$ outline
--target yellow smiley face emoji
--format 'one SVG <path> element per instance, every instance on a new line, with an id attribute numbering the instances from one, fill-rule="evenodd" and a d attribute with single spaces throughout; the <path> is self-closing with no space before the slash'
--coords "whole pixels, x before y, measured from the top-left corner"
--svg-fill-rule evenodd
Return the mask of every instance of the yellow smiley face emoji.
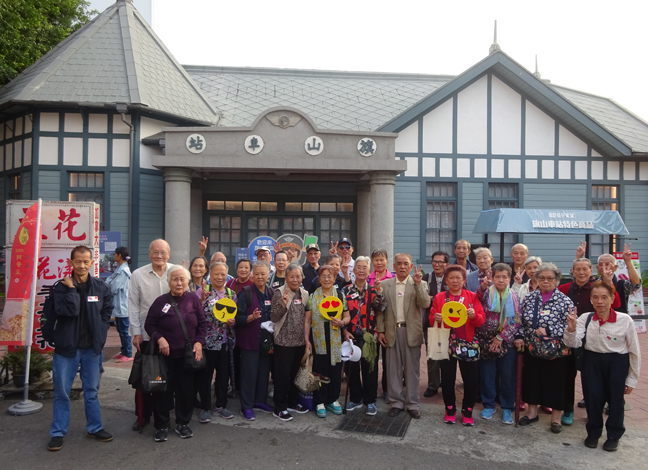
<path id="1" fill-rule="evenodd" d="M 217 301 L 214 305 L 213 310 L 214 317 L 218 320 L 225 323 L 230 319 L 234 318 L 237 312 L 237 306 L 235 302 L 231 299 L 226 297 Z"/>
<path id="2" fill-rule="evenodd" d="M 340 319 L 342 314 L 343 309 L 343 305 L 341 300 L 337 297 L 330 296 L 324 298 L 319 304 L 319 309 L 320 313 L 325 319 L 330 320 L 333 318 Z"/>
<path id="3" fill-rule="evenodd" d="M 462 326 L 466 323 L 467 319 L 467 310 L 465 306 L 458 302 L 453 301 L 445 303 L 442 309 L 442 314 L 443 322 L 448 326 L 452 328 L 457 328 Z"/>

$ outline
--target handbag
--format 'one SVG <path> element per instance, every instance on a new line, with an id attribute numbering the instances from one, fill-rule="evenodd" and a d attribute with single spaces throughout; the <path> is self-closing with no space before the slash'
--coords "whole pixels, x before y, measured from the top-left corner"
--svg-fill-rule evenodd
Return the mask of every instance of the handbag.
<path id="1" fill-rule="evenodd" d="M 183 333 L 185 340 L 185 350 L 183 356 L 183 364 L 185 370 L 200 370 L 204 368 L 206 364 L 206 359 L 203 353 L 201 360 L 196 360 L 193 350 L 193 346 L 190 341 L 185 324 L 176 302 L 170 294 L 167 294 L 174 310 L 178 317 Z"/>
<path id="2" fill-rule="evenodd" d="M 146 352 L 137 352 L 133 364 L 129 378 L 128 383 L 146 393 L 161 393 L 166 391 L 168 378 L 167 365 L 165 358 L 159 354 L 155 354 L 155 345 L 153 340 L 150 340 Z"/>
<path id="3" fill-rule="evenodd" d="M 503 340 L 499 351 L 493 353 L 490 349 L 491 341 L 496 337 L 498 333 L 487 333 L 476 330 L 476 336 L 478 341 L 479 341 L 481 353 L 481 358 L 485 360 L 489 360 L 496 359 L 503 357 L 507 353 L 508 349 L 508 344 Z"/>
<path id="4" fill-rule="evenodd" d="M 427 349 L 427 360 L 445 360 L 449 359 L 449 344 L 450 330 L 441 326 L 437 326 L 437 322 L 435 321 L 433 326 L 428 328 L 427 332 L 428 336 Z"/>
<path id="5" fill-rule="evenodd" d="M 448 352 L 450 356 L 466 362 L 472 362 L 480 359 L 480 345 L 476 336 L 473 336 L 473 340 L 469 341 L 464 339 L 457 338 L 453 328 L 450 334 L 449 348 Z M 445 302 L 450 302 L 450 291 L 445 291 Z M 459 302 L 463 303 L 464 298 L 460 297 Z"/>
<path id="6" fill-rule="evenodd" d="M 318 390 L 321 386 L 321 384 L 327 384 L 331 382 L 329 378 L 314 374 L 312 371 L 312 366 L 313 356 L 306 351 L 305 355 L 299 370 L 295 378 L 295 385 L 301 392 L 306 394 Z"/>
<path id="7" fill-rule="evenodd" d="M 557 338 L 549 336 L 542 336 L 534 335 L 529 342 L 528 347 L 529 353 L 535 357 L 547 360 L 554 360 L 554 359 L 567 356 L 571 354 L 571 349 L 566 346 L 561 338 Z M 534 308 L 534 317 L 532 327 L 534 331 L 538 328 L 539 316 L 539 299 L 537 297 Z"/>

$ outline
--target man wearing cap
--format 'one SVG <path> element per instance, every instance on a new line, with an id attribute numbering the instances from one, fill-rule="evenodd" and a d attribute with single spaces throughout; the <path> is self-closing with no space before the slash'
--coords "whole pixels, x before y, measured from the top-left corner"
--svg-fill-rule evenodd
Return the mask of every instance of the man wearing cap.
<path id="1" fill-rule="evenodd" d="M 257 258 L 257 260 L 266 261 L 270 266 L 270 270 L 271 270 L 270 274 L 276 271 L 276 268 L 272 264 L 272 252 L 268 246 L 261 246 L 255 251 L 255 255 Z"/>
<path id="2" fill-rule="evenodd" d="M 319 263 L 321 253 L 318 244 L 313 243 L 306 246 L 306 256 L 307 260 L 302 267 L 304 278 L 303 276 L 302 284 L 305 290 L 310 291 L 314 278 L 318 277 Z"/>
<path id="3" fill-rule="evenodd" d="M 331 248 L 329 251 L 329 255 L 335 254 L 339 254 L 342 259 L 342 266 L 348 265 L 348 272 L 352 282 L 355 282 L 355 276 L 353 273 L 355 262 L 351 256 L 354 250 L 353 246 L 349 238 L 341 238 L 335 245 L 331 241 Z"/>

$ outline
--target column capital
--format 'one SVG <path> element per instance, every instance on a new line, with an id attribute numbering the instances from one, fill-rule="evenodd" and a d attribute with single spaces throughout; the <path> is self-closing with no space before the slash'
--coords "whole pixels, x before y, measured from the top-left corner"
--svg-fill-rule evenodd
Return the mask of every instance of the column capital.
<path id="1" fill-rule="evenodd" d="M 369 180 L 361 180 L 356 183 L 356 191 L 361 192 L 359 191 L 367 192 L 365 191 L 370 191 L 370 184 Z"/>
<path id="2" fill-rule="evenodd" d="M 370 173 L 370 185 L 375 185 L 379 184 L 384 185 L 395 185 L 397 172 L 388 171 L 378 171 Z"/>
<path id="3" fill-rule="evenodd" d="M 192 179 L 193 170 L 186 168 L 172 167 L 168 167 L 163 169 L 164 175 L 164 179 L 165 183 L 172 182 L 178 182 L 191 183 Z"/>

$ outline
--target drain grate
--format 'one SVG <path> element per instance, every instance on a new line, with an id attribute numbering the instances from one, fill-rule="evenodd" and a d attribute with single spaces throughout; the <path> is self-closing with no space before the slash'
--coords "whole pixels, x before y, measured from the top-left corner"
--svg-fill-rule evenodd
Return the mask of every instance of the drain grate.
<path id="1" fill-rule="evenodd" d="M 367 434 L 397 437 L 404 437 L 410 423 L 411 419 L 410 415 L 404 411 L 400 413 L 395 417 L 389 417 L 386 412 L 379 412 L 373 416 L 368 416 L 361 410 L 357 410 L 346 414 L 337 428 L 337 430 Z"/>

